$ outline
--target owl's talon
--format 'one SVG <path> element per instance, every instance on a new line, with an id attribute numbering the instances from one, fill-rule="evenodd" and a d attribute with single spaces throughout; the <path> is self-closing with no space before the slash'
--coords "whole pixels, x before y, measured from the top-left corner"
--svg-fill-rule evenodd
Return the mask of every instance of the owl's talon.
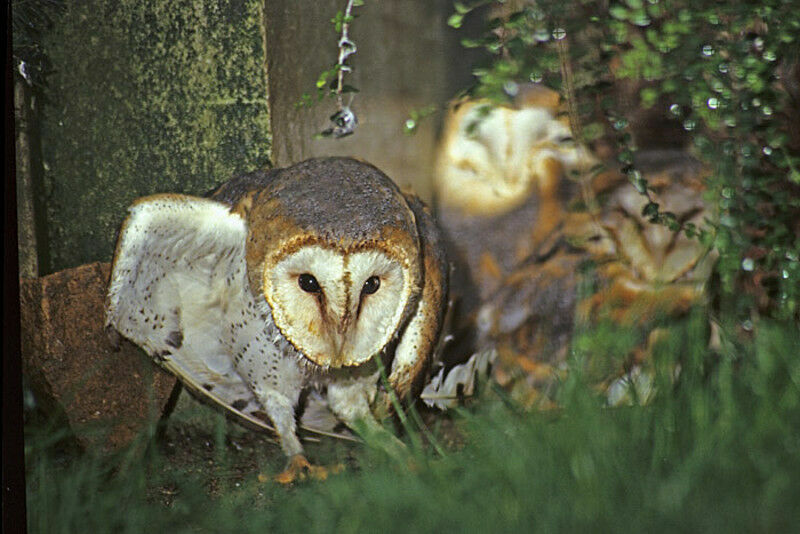
<path id="1" fill-rule="evenodd" d="M 328 471 L 325 467 L 312 465 L 302 454 L 298 454 L 291 457 L 285 470 L 274 477 L 275 481 L 281 484 L 289 484 L 299 480 L 305 480 L 307 477 L 315 480 L 325 480 L 328 475 Z M 337 469 L 332 472 L 338 472 Z"/>

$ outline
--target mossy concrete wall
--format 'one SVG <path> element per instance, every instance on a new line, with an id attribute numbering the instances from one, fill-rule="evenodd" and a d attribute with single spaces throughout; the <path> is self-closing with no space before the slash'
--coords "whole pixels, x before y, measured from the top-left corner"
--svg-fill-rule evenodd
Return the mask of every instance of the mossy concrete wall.
<path id="1" fill-rule="evenodd" d="M 47 198 L 46 222 L 52 271 L 96 260 L 108 260 L 112 254 L 116 232 L 130 202 L 137 197 L 157 192 L 183 192 L 201 194 L 235 173 L 268 165 L 271 144 L 263 24 L 263 3 L 255 0 L 226 1 L 180 0 L 141 2 L 137 0 L 90 0 L 68 3 L 45 40 L 45 49 L 54 69 L 48 78 L 47 103 L 42 129 L 43 160 Z"/>
<path id="2" fill-rule="evenodd" d="M 438 118 L 424 122 L 415 136 L 405 136 L 402 127 L 411 110 L 429 105 L 441 106 L 465 79 L 453 76 L 454 69 L 468 72 L 469 62 L 454 56 L 457 34 L 445 24 L 452 7 L 450 0 L 421 0 L 369 1 L 359 8 L 350 32 L 359 49 L 351 62 L 355 69 L 346 82 L 360 88 L 353 105 L 361 123 L 355 134 L 342 140 L 315 139 L 335 110 L 335 101 L 326 100 L 309 109 L 294 106 L 304 92 L 313 92 L 318 75 L 336 61 L 338 36 L 329 20 L 347 4 L 345 0 L 150 0 L 87 0 L 67 3 L 42 42 L 53 69 L 48 77 L 41 135 L 47 209 L 36 216 L 46 229 L 46 261 L 41 274 L 89 262 L 110 260 L 118 228 L 130 203 L 137 197 L 158 192 L 201 194 L 237 173 L 275 164 L 282 166 L 316 155 L 352 155 L 374 162 L 402 185 L 411 185 L 424 196 L 429 196 Z"/>

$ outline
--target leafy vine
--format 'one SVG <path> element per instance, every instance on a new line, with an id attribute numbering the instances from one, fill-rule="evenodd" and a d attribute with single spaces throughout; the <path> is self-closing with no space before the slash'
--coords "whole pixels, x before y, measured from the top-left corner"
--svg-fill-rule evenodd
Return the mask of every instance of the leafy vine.
<path id="1" fill-rule="evenodd" d="M 337 110 L 329 117 L 330 123 L 329 127 L 318 134 L 321 137 L 329 137 L 340 138 L 353 134 L 358 124 L 357 117 L 351 108 L 354 94 L 359 90 L 353 86 L 345 83 L 345 76 L 352 72 L 352 68 L 346 61 L 358 51 L 356 45 L 349 35 L 350 26 L 354 19 L 353 9 L 364 5 L 364 0 L 348 0 L 344 10 L 338 11 L 331 21 L 336 32 L 339 33 L 337 62 L 329 69 L 322 72 L 316 82 L 316 99 L 307 93 L 303 94 L 297 105 L 302 106 L 309 106 L 322 100 L 326 97 L 332 97 L 336 99 Z M 350 94 L 347 103 L 344 102 L 344 94 Z"/>

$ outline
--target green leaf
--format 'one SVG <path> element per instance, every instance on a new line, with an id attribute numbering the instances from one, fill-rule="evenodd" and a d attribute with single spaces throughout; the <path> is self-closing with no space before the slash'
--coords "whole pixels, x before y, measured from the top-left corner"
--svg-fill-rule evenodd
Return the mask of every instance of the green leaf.
<path id="1" fill-rule="evenodd" d="M 323 71 L 316 82 L 316 88 L 320 89 L 324 88 L 327 84 L 332 74 L 332 71 Z"/>
<path id="2" fill-rule="evenodd" d="M 609 12 L 612 17 L 619 20 L 627 20 L 629 16 L 629 12 L 628 9 L 620 5 L 616 5 L 609 8 Z"/>
<path id="3" fill-rule="evenodd" d="M 462 15 L 469 13 L 472 9 L 471 7 L 466 6 L 461 2 L 455 2 L 454 5 L 457 14 Z"/>
<path id="4" fill-rule="evenodd" d="M 642 216 L 652 219 L 657 217 L 659 212 L 659 204 L 655 202 L 650 202 L 646 204 L 642 210 Z"/>
<path id="5" fill-rule="evenodd" d="M 455 13 L 449 17 L 447 23 L 450 27 L 457 28 L 461 28 L 463 21 L 463 15 Z"/>
<path id="6" fill-rule="evenodd" d="M 658 101 L 659 93 L 657 89 L 650 87 L 641 90 L 640 95 L 642 106 L 645 108 L 650 108 Z"/>

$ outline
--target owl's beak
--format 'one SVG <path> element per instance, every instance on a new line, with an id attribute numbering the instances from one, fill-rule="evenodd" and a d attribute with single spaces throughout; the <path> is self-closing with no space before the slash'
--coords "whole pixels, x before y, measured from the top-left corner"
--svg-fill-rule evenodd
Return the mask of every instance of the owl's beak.
<path id="1" fill-rule="evenodd" d="M 350 329 L 352 321 L 348 313 L 342 318 L 335 317 L 328 317 L 327 325 L 328 337 L 331 349 L 330 362 L 331 367 L 342 367 L 346 361 L 349 361 L 348 354 L 345 353 L 345 348 L 349 345 L 348 341 L 350 337 Z"/>

